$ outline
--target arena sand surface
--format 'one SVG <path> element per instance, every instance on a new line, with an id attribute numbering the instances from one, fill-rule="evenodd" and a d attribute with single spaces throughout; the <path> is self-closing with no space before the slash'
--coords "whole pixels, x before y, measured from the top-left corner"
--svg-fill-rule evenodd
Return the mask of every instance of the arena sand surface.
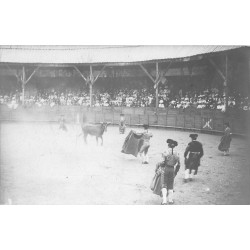
<path id="1" fill-rule="evenodd" d="M 59 132 L 58 124 L 40 123 L 1 123 L 1 130 L 0 204 L 58 204 L 65 205 L 70 204 L 74 205 L 87 204 L 117 204 L 121 205 L 132 204 L 157 205 L 161 203 L 161 198 L 153 194 L 150 189 L 150 184 L 153 177 L 156 163 L 161 160 L 161 154 L 166 148 L 166 138 L 172 138 L 179 142 L 177 149 L 181 157 L 181 168 L 175 180 L 175 204 L 179 205 L 212 204 L 250 204 L 250 164 L 249 145 L 246 140 L 239 138 L 233 138 L 231 145 L 231 156 L 224 156 L 217 149 L 221 136 L 205 134 L 199 134 L 199 140 L 203 143 L 205 154 L 201 162 L 198 175 L 193 182 L 183 184 L 184 170 L 184 161 L 183 154 L 187 144 L 190 140 L 188 132 L 163 129 L 152 129 L 153 136 L 149 152 L 150 160 L 150 165 L 142 165 L 140 159 L 130 155 L 121 154 L 121 149 L 125 138 L 131 128 L 127 128 L 125 135 L 120 135 L 117 127 L 108 127 L 108 131 L 104 135 L 104 147 L 96 146 L 95 137 L 88 137 L 88 145 L 84 145 L 82 136 L 76 140 L 76 135 L 81 132 L 80 125 L 68 124 L 68 132 Z M 133 130 L 141 131 L 140 127 Z"/>

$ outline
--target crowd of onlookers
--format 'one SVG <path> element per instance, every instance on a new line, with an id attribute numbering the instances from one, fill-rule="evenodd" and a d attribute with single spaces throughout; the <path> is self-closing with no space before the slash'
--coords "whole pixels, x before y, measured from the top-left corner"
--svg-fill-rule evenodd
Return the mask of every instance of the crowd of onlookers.
<path id="1" fill-rule="evenodd" d="M 200 109 L 215 109 L 223 111 L 225 110 L 225 96 L 219 93 L 217 89 L 206 90 L 201 93 L 193 93 L 189 92 L 184 94 L 183 95 L 181 89 L 177 95 L 173 95 L 169 89 L 165 88 L 161 88 L 158 95 L 159 103 L 159 108 L 185 108 L 192 107 Z M 137 107 L 155 107 L 156 100 L 155 95 L 155 90 L 147 88 L 133 89 L 123 88 L 125 89 L 104 90 L 100 91 L 96 90 L 93 94 L 93 106 L 114 106 Z M 90 106 L 90 99 L 88 91 L 79 91 L 81 90 L 74 91 L 69 89 L 63 92 L 56 91 L 52 89 L 53 90 L 37 91 L 34 93 L 25 92 L 25 99 L 24 103 L 25 107 L 31 107 L 38 106 L 36 107 L 48 106 L 53 107 L 57 105 L 75 105 Z M 14 93 L 9 93 L 7 94 L 0 91 L 0 105 L 6 105 L 10 108 L 17 109 L 22 103 L 22 93 L 17 91 Z M 250 110 L 250 101 L 247 96 L 244 98 L 238 94 L 234 93 L 233 96 L 229 96 L 228 103 L 229 108 L 246 110 Z"/>

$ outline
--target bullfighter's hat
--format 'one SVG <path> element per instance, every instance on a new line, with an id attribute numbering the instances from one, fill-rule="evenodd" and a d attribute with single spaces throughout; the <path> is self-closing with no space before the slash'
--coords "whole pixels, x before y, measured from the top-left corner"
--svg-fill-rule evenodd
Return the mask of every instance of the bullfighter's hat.
<path id="1" fill-rule="evenodd" d="M 149 127 L 149 125 L 145 124 L 143 126 L 144 129 L 148 129 Z"/>
<path id="2" fill-rule="evenodd" d="M 198 134 L 190 134 L 190 136 L 188 137 L 190 137 L 194 140 L 196 140 L 198 136 Z"/>
<path id="3" fill-rule="evenodd" d="M 225 125 L 229 127 L 229 125 L 230 127 L 229 122 L 225 122 Z"/>
<path id="4" fill-rule="evenodd" d="M 172 146 L 172 148 L 177 146 L 178 144 L 178 142 L 171 139 L 167 139 L 167 141 L 166 141 L 171 148 Z"/>

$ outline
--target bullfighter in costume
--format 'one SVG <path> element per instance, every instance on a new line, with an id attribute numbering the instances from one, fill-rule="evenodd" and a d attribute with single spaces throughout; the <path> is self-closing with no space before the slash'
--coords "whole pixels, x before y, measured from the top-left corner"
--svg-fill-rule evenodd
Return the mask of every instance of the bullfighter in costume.
<path id="1" fill-rule="evenodd" d="M 148 130 L 149 125 L 143 125 L 144 129 L 144 132 L 140 133 L 134 132 L 136 131 L 131 130 L 127 137 L 125 139 L 121 152 L 127 154 L 131 154 L 137 157 L 138 153 L 139 153 L 142 158 L 142 164 L 148 164 L 149 162 L 148 154 L 148 150 L 150 146 L 150 139 L 153 135 Z"/>
<path id="2" fill-rule="evenodd" d="M 162 205 L 166 205 L 167 203 L 167 198 L 169 204 L 173 204 L 174 202 L 173 197 L 173 193 L 174 179 L 178 172 L 180 168 L 180 160 L 179 156 L 175 150 L 174 152 L 174 148 L 179 144 L 177 142 L 171 139 L 167 139 L 168 146 L 168 150 L 162 154 L 164 160 L 156 165 L 155 176 L 153 180 L 151 185 L 151 189 L 155 195 L 156 194 L 162 196 Z"/>
<path id="3" fill-rule="evenodd" d="M 218 148 L 220 151 L 224 152 L 224 155 L 229 155 L 229 151 L 230 145 L 232 139 L 231 135 L 232 135 L 229 123 L 228 122 L 224 124 L 225 128 L 224 135 L 222 137 L 219 145 Z"/>
<path id="4" fill-rule="evenodd" d="M 132 129 L 126 137 L 123 145 L 122 150 L 121 152 L 125 154 L 131 154 L 136 157 L 137 157 L 142 144 L 142 140 L 140 138 L 141 135 L 139 135 L 134 131 Z"/>
<path id="5" fill-rule="evenodd" d="M 126 127 L 125 123 L 124 114 L 122 114 L 120 115 L 120 119 L 119 130 L 120 134 L 124 134 L 125 132 Z"/>
<path id="6" fill-rule="evenodd" d="M 150 138 L 153 136 L 152 133 L 150 133 L 148 129 L 149 127 L 149 126 L 145 124 L 143 125 L 144 129 L 144 132 L 140 135 L 139 136 L 139 137 L 142 141 L 142 145 L 139 151 L 139 153 L 142 158 L 142 164 L 147 164 L 149 163 L 148 150 L 150 146 Z"/>
<path id="7" fill-rule="evenodd" d="M 65 120 L 64 115 L 60 115 L 62 116 L 59 118 L 59 130 L 66 131 L 67 131 L 67 128 L 65 124 Z"/>
<path id="8" fill-rule="evenodd" d="M 192 140 L 188 145 L 186 149 L 184 154 L 185 162 L 185 173 L 184 182 L 186 182 L 189 180 L 191 181 L 193 179 L 194 175 L 197 175 L 198 169 L 198 168 L 200 165 L 200 160 L 203 155 L 204 155 L 203 148 L 202 144 L 198 141 L 197 140 L 198 135 L 196 134 L 190 134 L 190 136 Z"/>

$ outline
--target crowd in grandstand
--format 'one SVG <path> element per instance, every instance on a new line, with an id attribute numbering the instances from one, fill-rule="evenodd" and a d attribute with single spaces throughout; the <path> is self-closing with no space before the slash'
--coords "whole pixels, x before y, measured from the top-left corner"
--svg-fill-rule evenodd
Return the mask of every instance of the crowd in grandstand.
<path id="1" fill-rule="evenodd" d="M 184 108 L 192 107 L 200 109 L 215 109 L 223 111 L 225 110 L 225 96 L 219 94 L 217 89 L 206 90 L 201 93 L 193 93 L 189 92 L 184 94 L 181 91 L 176 95 L 171 94 L 168 88 L 163 88 L 159 90 L 159 108 L 164 108 L 168 107 L 173 108 Z M 126 88 L 117 90 L 95 91 L 93 95 L 93 106 L 114 106 L 137 107 L 155 107 L 155 90 L 146 88 L 136 89 L 131 89 Z M 25 97 L 25 106 L 27 107 L 38 106 L 36 107 L 48 106 L 53 107 L 57 105 L 75 105 L 90 106 L 90 99 L 88 91 L 76 91 L 68 90 L 64 92 L 60 92 L 53 90 L 41 91 L 31 94 L 26 92 Z M 9 93 L 7 94 L 0 91 L 0 105 L 6 105 L 10 108 L 17 109 L 22 103 L 22 93 L 17 91 L 14 93 Z M 247 97 L 243 98 L 239 94 L 235 94 L 229 97 L 229 108 L 234 108 L 246 110 L 250 110 L 250 101 Z"/>

